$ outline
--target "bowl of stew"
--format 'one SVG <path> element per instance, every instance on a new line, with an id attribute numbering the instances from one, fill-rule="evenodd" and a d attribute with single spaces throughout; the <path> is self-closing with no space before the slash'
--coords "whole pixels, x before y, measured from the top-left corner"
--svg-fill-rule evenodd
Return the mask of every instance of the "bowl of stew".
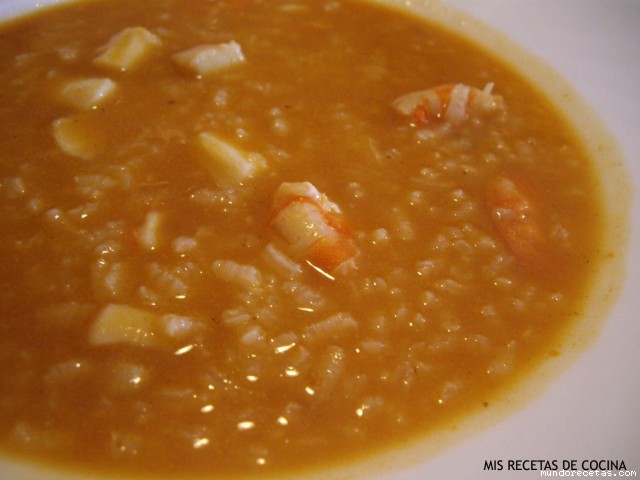
<path id="1" fill-rule="evenodd" d="M 350 478 L 422 478 L 426 475 L 514 478 L 542 470 L 631 471 L 638 467 L 636 417 L 639 382 L 632 374 L 637 355 L 632 285 L 638 274 L 637 213 L 632 207 L 639 166 L 631 161 L 639 146 L 629 127 L 638 109 L 626 100 L 634 77 L 633 4 L 589 5 L 572 25 L 563 22 L 579 5 L 456 1 L 451 2 L 247 0 L 104 0 L 65 2 L 7 2 L 1 6 L 0 85 L 0 194 L 3 231 L 1 238 L 0 471 L 7 478 Z M 574 44 L 580 26 L 594 32 L 594 46 Z M 598 23 L 603 18 L 621 28 L 612 36 Z"/>

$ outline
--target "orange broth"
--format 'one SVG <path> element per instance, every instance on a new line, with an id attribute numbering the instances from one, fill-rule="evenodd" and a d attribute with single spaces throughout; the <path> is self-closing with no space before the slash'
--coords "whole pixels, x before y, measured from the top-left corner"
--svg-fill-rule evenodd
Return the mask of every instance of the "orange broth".
<path id="1" fill-rule="evenodd" d="M 436 26 L 366 2 L 341 1 L 104 0 L 59 6 L 4 25 L 0 34 L 0 283 L 0 446 L 5 453 L 81 470 L 164 475 L 251 473 L 303 470 L 352 459 L 455 425 L 462 416 L 477 415 L 544 358 L 557 353 L 557 341 L 581 313 L 599 254 L 601 202 L 591 159 L 552 106 L 514 71 L 469 43 Z M 324 231 L 340 240 L 347 261 L 334 272 L 312 266 L 306 248 L 292 246 L 277 228 L 274 194 L 284 182 L 310 182 L 337 210 L 331 214 L 320 200 L 290 201 L 325 219 Z M 450 124 L 443 117 L 426 124 L 391 108 L 398 96 L 450 83 L 482 89 L 489 82 L 505 104 L 499 111 Z M 197 45 L 219 46 L 239 44 L 243 55 L 214 72 L 193 71 L 175 56 Z M 500 218 L 514 213 L 487 200 L 495 178 L 510 178 L 526 200 L 526 225 L 497 227 Z M 126 28 L 144 27 L 144 53 L 125 68 L 96 61 Z M 534 229 L 540 237 L 536 259 L 521 258 L 507 237 Z M 230 175 L 220 164 L 228 159 L 251 173 Z M 226 154 L 202 145 L 202 133 L 220 141 Z M 89 101 L 79 82 L 89 79 L 93 92 Z"/>

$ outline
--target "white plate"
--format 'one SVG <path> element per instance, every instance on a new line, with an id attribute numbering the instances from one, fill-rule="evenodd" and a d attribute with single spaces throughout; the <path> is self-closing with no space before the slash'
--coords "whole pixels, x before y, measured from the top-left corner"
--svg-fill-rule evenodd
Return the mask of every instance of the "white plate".
<path id="1" fill-rule="evenodd" d="M 559 469 L 565 461 L 577 460 L 576 467 L 580 470 L 584 460 L 603 460 L 624 461 L 628 470 L 640 471 L 640 294 L 640 210 L 636 205 L 632 214 L 634 224 L 629 257 L 626 286 L 596 342 L 542 394 L 537 396 L 521 411 L 507 417 L 496 425 L 444 451 L 434 458 L 381 476 L 402 480 L 434 478 L 451 479 L 523 479 L 540 477 L 540 471 L 516 471 L 509 468 L 509 461 L 539 460 L 556 461 Z M 638 84 L 640 74 L 640 2 L 616 0 L 442 0 L 447 3 L 478 18 L 495 28 L 558 71 L 593 108 L 618 140 L 626 157 L 636 190 L 640 190 L 640 96 Z M 0 0 L 0 18 L 46 3 L 53 3 L 57 0 Z M 487 460 L 502 460 L 503 470 L 498 472 L 483 470 Z M 6 478 L 6 473 L 0 465 L 0 477 Z"/>

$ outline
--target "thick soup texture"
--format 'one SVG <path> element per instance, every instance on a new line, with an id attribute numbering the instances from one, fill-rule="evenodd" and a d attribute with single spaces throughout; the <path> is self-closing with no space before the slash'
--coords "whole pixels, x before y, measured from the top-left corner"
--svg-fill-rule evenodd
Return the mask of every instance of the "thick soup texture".
<path id="1" fill-rule="evenodd" d="M 417 436 L 456 427 L 462 416 L 487 412 L 502 392 L 548 355 L 558 355 L 557 340 L 581 312 L 593 264 L 598 262 L 600 203 L 592 163 L 561 118 L 534 88 L 493 57 L 441 29 L 380 6 L 348 0 L 104 0 L 51 9 L 4 26 L 0 33 L 0 442 L 3 452 L 81 469 L 162 474 L 255 472 L 317 467 L 367 454 Z"/>

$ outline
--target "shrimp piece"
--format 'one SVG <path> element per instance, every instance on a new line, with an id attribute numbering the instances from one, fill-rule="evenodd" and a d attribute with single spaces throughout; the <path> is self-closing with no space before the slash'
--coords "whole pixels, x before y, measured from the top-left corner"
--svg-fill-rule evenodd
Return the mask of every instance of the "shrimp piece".
<path id="1" fill-rule="evenodd" d="M 332 279 L 335 273 L 344 273 L 354 266 L 353 257 L 357 254 L 357 249 L 352 239 L 350 231 L 340 216 L 340 208 L 317 190 L 315 186 L 308 182 L 292 183 L 285 182 L 280 185 L 275 194 L 273 216 L 271 223 L 290 246 L 293 255 L 306 262 L 317 271 Z"/>
<path id="2" fill-rule="evenodd" d="M 514 180 L 504 176 L 500 176 L 493 179 L 489 185 L 487 195 L 487 204 L 491 212 L 494 227 L 509 249 L 519 260 L 529 264 L 538 264 L 542 258 L 545 245 L 539 224 L 536 218 L 536 212 L 530 197 L 526 192 L 525 187 Z"/>
<path id="3" fill-rule="evenodd" d="M 491 93 L 494 83 L 488 83 L 483 90 L 461 84 L 446 84 L 429 89 L 410 93 L 398 98 L 392 103 L 392 107 L 401 114 L 412 117 L 413 121 L 418 124 L 425 124 L 430 125 L 440 120 L 456 125 L 460 124 L 472 116 L 482 116 L 503 109 L 504 105 L 502 97 Z"/>

